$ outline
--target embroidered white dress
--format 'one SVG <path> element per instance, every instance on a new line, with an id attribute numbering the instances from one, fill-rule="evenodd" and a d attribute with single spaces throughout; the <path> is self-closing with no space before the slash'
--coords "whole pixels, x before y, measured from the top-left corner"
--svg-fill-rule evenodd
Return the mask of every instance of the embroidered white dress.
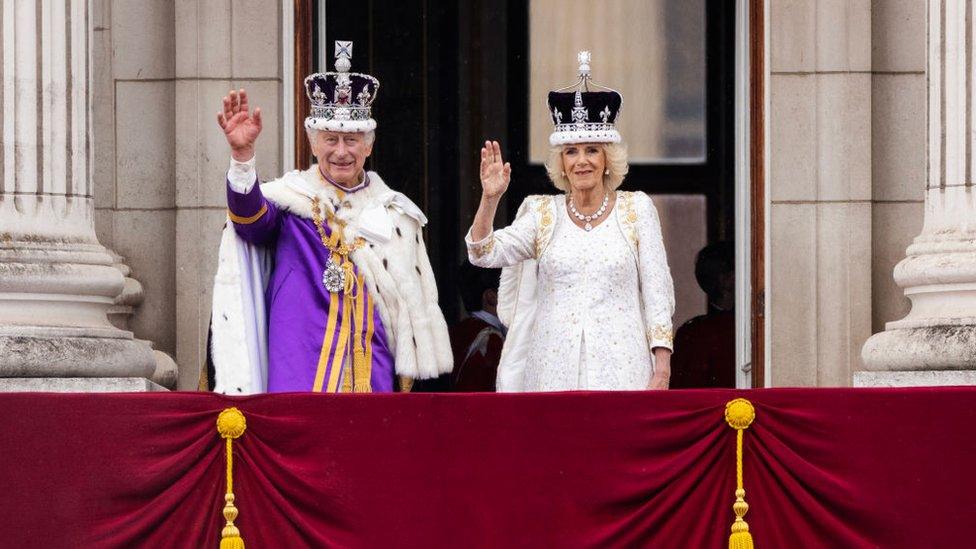
<path id="1" fill-rule="evenodd" d="M 500 300 L 518 301 L 523 314 L 511 314 L 508 320 L 520 326 L 511 326 L 499 368 L 499 391 L 646 390 L 653 371 L 652 347 L 671 347 L 671 316 L 673 312 L 673 288 L 655 208 L 647 194 L 621 192 L 608 218 L 588 232 L 575 225 L 566 211 L 564 197 L 528 197 L 514 223 L 477 243 L 467 239 L 470 260 L 476 265 L 488 267 L 520 267 L 516 292 L 502 290 Z M 514 303 L 499 304 L 500 310 L 516 308 Z M 532 295 L 529 307 L 525 302 L 526 287 Z"/>

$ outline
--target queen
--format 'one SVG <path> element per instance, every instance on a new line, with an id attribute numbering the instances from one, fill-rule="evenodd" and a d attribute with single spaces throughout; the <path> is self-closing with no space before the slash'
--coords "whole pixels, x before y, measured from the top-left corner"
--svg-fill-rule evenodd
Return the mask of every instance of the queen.
<path id="1" fill-rule="evenodd" d="M 619 92 L 595 84 L 590 78 L 589 52 L 580 52 L 580 77 L 574 85 L 548 93 L 548 106 L 554 125 L 546 167 L 551 181 L 563 194 L 527 196 L 510 226 L 494 231 L 493 220 L 499 203 L 510 182 L 511 166 L 503 160 L 498 141 L 487 141 L 481 149 L 480 173 L 483 196 L 466 240 L 470 262 L 481 267 L 503 268 L 498 305 L 499 317 L 509 330 L 498 369 L 498 391 L 633 390 L 668 388 L 672 347 L 673 284 L 663 243 L 658 215 L 651 198 L 644 193 L 617 191 L 628 171 L 626 148 L 615 125 L 623 102 Z"/>

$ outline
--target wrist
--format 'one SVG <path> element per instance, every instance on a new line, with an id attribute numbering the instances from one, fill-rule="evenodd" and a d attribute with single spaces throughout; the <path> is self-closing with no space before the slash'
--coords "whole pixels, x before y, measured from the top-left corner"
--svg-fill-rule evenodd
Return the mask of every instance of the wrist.
<path id="1" fill-rule="evenodd" d="M 482 205 L 494 208 L 499 204 L 501 198 L 501 194 L 491 196 L 483 193 L 481 199 Z"/>
<path id="2" fill-rule="evenodd" d="M 246 162 L 254 158 L 255 152 L 253 145 L 249 147 L 235 148 L 231 150 L 231 156 L 235 161 L 242 162 Z"/>

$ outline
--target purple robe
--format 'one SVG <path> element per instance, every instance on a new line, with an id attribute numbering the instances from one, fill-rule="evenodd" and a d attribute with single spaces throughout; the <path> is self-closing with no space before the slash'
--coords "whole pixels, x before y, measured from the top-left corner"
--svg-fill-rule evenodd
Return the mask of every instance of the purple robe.
<path id="1" fill-rule="evenodd" d="M 319 385 L 322 392 L 337 392 L 342 385 L 343 363 L 351 364 L 354 343 L 339 336 L 345 327 L 351 340 L 358 333 L 350 326 L 343 326 L 343 318 L 352 324 L 352 315 L 342 310 L 349 303 L 339 294 L 334 312 L 329 310 L 333 299 L 321 281 L 329 255 L 313 221 L 282 210 L 265 198 L 257 181 L 248 193 L 240 194 L 227 185 L 227 200 L 236 233 L 251 244 L 273 247 L 275 262 L 265 293 L 268 319 L 268 392 L 313 391 Z M 370 338 L 362 334 L 363 347 L 372 346 L 370 380 L 373 392 L 392 392 L 394 388 L 394 360 L 387 343 L 387 335 L 378 310 L 374 307 L 372 317 L 373 331 Z M 370 298 L 361 300 L 364 314 Z M 325 224 L 327 235 L 332 229 Z M 331 321 L 333 328 L 326 333 Z"/>

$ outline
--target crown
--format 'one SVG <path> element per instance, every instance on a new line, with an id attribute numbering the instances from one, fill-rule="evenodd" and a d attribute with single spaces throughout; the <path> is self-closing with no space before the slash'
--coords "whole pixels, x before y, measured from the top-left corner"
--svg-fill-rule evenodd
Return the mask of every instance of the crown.
<path id="1" fill-rule="evenodd" d="M 589 51 L 582 51 L 578 53 L 579 70 L 577 82 L 570 86 L 549 92 L 548 97 L 549 112 L 554 125 L 554 130 L 550 137 L 550 144 L 554 146 L 564 144 L 598 142 L 621 142 L 621 137 L 615 126 L 622 104 L 622 97 L 619 92 L 599 85 L 592 81 L 590 75 L 590 66 L 591 56 Z M 600 89 L 591 92 L 591 87 Z"/>
<path id="2" fill-rule="evenodd" d="M 371 118 L 371 106 L 376 97 L 380 82 L 372 75 L 350 72 L 353 43 L 349 41 L 335 41 L 335 72 L 314 73 L 305 78 L 306 93 L 311 104 L 310 114 L 305 121 L 305 128 L 342 132 L 366 132 L 375 129 L 376 121 Z"/>

